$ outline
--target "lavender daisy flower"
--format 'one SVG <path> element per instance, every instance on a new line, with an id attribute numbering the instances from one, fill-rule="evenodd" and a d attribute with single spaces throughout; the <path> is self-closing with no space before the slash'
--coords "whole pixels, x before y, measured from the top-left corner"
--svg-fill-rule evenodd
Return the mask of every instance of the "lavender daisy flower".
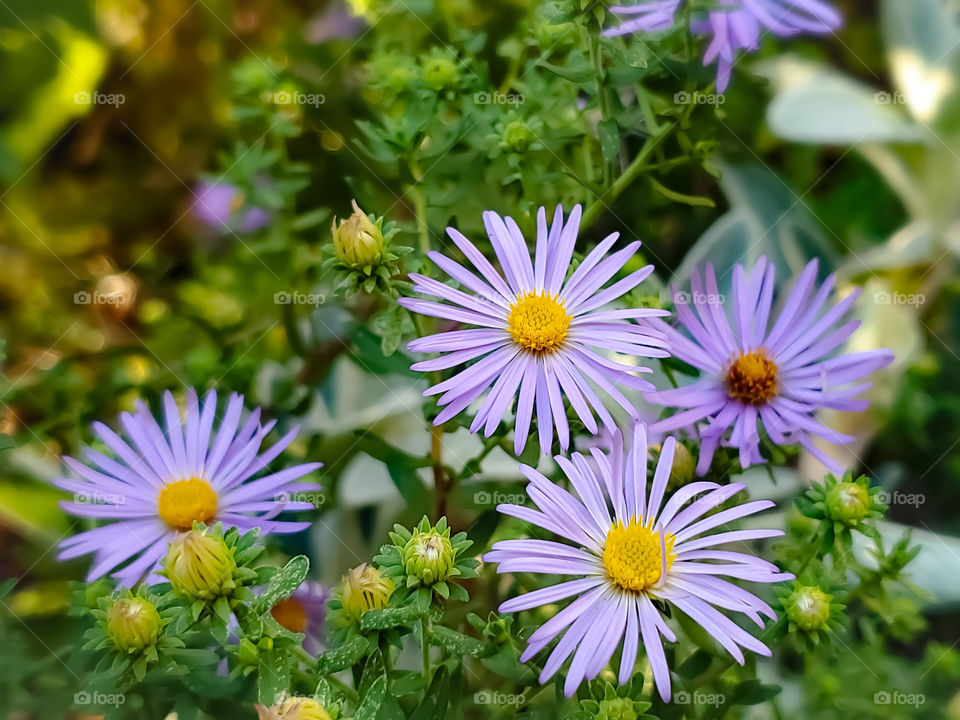
<path id="1" fill-rule="evenodd" d="M 241 427 L 243 397 L 233 393 L 217 430 L 213 430 L 218 396 L 212 389 L 199 404 L 195 391 L 189 390 L 185 424 L 171 393 L 164 394 L 165 432 L 142 402 L 134 414 L 123 413 L 119 416 L 126 440 L 98 421 L 92 428 L 114 457 L 90 448 L 83 449 L 88 465 L 66 456 L 63 461 L 78 478 L 56 478 L 53 484 L 74 494 L 74 500 L 60 503 L 64 510 L 76 516 L 108 519 L 116 522 L 71 537 L 60 544 L 60 560 L 94 553 L 94 562 L 87 578 L 89 582 L 110 572 L 124 585 L 131 586 L 155 569 L 177 532 L 188 530 L 197 522 L 238 527 L 242 532 L 256 527 L 265 533 L 294 533 L 307 528 L 310 523 L 274 520 L 280 512 L 312 509 L 312 503 L 288 501 L 291 493 L 317 489 L 318 484 L 294 482 L 320 467 L 322 463 L 306 463 L 253 479 L 290 444 L 298 432 L 296 427 L 261 454 L 260 446 L 276 421 L 260 424 L 260 409 L 254 410 Z"/>
<path id="2" fill-rule="evenodd" d="M 767 32 L 783 37 L 801 33 L 824 34 L 836 30 L 843 23 L 840 14 L 824 0 L 719 0 L 716 7 L 703 14 L 694 12 L 691 17 L 690 26 L 693 33 L 711 37 L 704 58 L 704 66 L 717 62 L 717 90 L 722 93 L 728 85 L 736 53 L 741 50 L 754 51 L 758 49 L 761 36 Z M 676 24 L 676 16 L 684 0 L 649 0 L 640 3 L 609 8 L 613 12 L 627 17 L 622 24 L 604 32 L 607 36 L 620 35 L 639 31 L 651 32 L 669 29 Z"/>
<path id="3" fill-rule="evenodd" d="M 292 632 L 305 634 L 303 645 L 304 649 L 315 655 L 322 651 L 324 642 L 324 624 L 326 616 L 326 604 L 330 596 L 330 587 L 313 581 L 305 581 L 287 598 L 276 603 L 271 610 L 271 614 L 279 623 Z"/>
<path id="4" fill-rule="evenodd" d="M 576 598 L 533 633 L 520 660 L 526 661 L 560 638 L 547 657 L 539 681 L 545 684 L 571 656 L 563 692 L 571 697 L 583 680 L 593 679 L 605 668 L 622 639 L 619 684 L 628 683 L 634 669 L 641 640 L 651 666 L 654 682 L 665 701 L 671 696 L 670 676 L 661 639 L 677 640 L 653 601 L 667 602 L 700 625 L 741 664 L 745 663 L 741 647 L 769 657 L 769 649 L 719 610 L 741 612 L 762 628 L 762 616 L 776 619 L 770 605 L 720 576 L 765 584 L 793 578 L 766 561 L 744 553 L 715 549 L 724 544 L 781 535 L 781 530 L 753 529 L 706 534 L 726 523 L 774 506 L 770 501 L 749 502 L 703 517 L 743 489 L 742 482 L 725 486 L 703 481 L 693 482 L 667 497 L 666 490 L 677 442 L 672 437 L 665 440 L 649 491 L 647 485 L 647 427 L 635 423 L 630 451 L 624 452 L 620 436 L 609 456 L 594 448 L 591 452 L 597 472 L 580 453 L 555 457 L 576 495 L 523 464 L 520 469 L 529 481 L 527 493 L 538 509 L 508 504 L 498 506 L 498 511 L 546 529 L 570 542 L 516 538 L 497 542 L 483 560 L 498 563 L 498 573 L 513 572 L 575 576 L 569 580 L 526 593 L 501 604 L 499 612 L 515 612 Z"/>
<path id="5" fill-rule="evenodd" d="M 652 427 L 662 433 L 695 423 L 706 422 L 700 429 L 702 443 L 697 471 L 700 476 L 707 471 L 718 443 L 738 448 L 742 466 L 764 461 L 759 451 L 758 421 L 773 443 L 780 445 L 799 443 L 835 473 L 842 469 L 812 443 L 813 436 L 835 443 L 849 443 L 855 438 L 828 429 L 813 416 L 821 407 L 845 411 L 863 411 L 869 402 L 856 397 L 872 383 L 853 384 L 892 361 L 894 353 L 887 349 L 844 354 L 835 353 L 860 324 L 856 319 L 839 325 L 859 295 L 859 288 L 824 312 L 825 304 L 835 284 L 834 274 L 815 290 L 818 264 L 815 259 L 806 266 L 771 327 L 774 287 L 774 266 L 761 257 L 748 277 L 739 263 L 733 273 L 732 325 L 724 313 L 713 266 L 707 265 L 705 286 L 697 272 L 693 273 L 690 297 L 675 291 L 677 315 L 688 336 L 662 323 L 674 356 L 702 371 L 701 379 L 685 387 L 647 394 L 647 400 L 684 410 Z M 728 440 L 724 434 L 733 427 Z"/>
<path id="6" fill-rule="evenodd" d="M 441 394 L 437 404 L 443 408 L 434 422 L 438 425 L 460 413 L 489 389 L 470 427 L 471 433 L 483 428 L 487 438 L 495 431 L 517 395 L 514 450 L 522 453 L 535 409 L 540 447 L 547 454 L 552 444 L 554 424 L 562 449 L 569 446 L 569 428 L 563 401 L 564 395 L 590 433 L 598 432 L 594 411 L 606 427 L 615 429 L 615 421 L 592 385 L 596 385 L 635 418 L 636 410 L 614 384 L 650 391 L 653 386 L 633 373 L 650 373 L 650 368 L 623 364 L 600 354 L 610 352 L 643 357 L 668 357 L 662 336 L 645 319 L 667 315 L 665 311 L 645 308 L 609 309 L 605 307 L 640 283 L 654 270 L 644 266 L 602 290 L 640 247 L 639 240 L 606 257 L 619 234 L 608 235 L 569 275 L 582 210 L 578 204 L 565 223 L 560 205 L 548 231 L 545 208 L 538 211 L 536 249 L 533 261 L 515 220 L 487 211 L 482 217 L 503 274 L 499 273 L 467 238 L 451 227 L 446 232 L 482 277 L 438 252 L 428 253 L 431 260 L 470 294 L 419 274 L 410 274 L 416 290 L 452 304 L 403 297 L 399 302 L 411 311 L 477 327 L 443 332 L 414 340 L 407 346 L 410 351 L 446 353 L 441 357 L 413 364 L 412 369 L 423 371 L 445 370 L 475 360 L 468 368 L 428 389 L 423 395 Z"/>

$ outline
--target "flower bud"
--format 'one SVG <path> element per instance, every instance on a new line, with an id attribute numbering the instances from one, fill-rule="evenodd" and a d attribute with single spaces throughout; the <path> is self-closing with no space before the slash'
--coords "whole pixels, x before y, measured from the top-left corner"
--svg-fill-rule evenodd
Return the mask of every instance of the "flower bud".
<path id="1" fill-rule="evenodd" d="M 342 264 L 355 269 L 359 269 L 380 263 L 384 249 L 384 240 L 381 228 L 362 211 L 354 200 L 352 204 L 354 211 L 350 217 L 339 222 L 334 218 L 332 229 L 334 250 L 337 260 Z"/>
<path id="2" fill-rule="evenodd" d="M 162 623 L 156 607 L 148 600 L 137 597 L 116 599 L 106 612 L 106 631 L 114 645 L 118 650 L 133 654 L 155 645 L 159 637 Z"/>
<path id="3" fill-rule="evenodd" d="M 385 607 L 395 588 L 393 581 L 383 576 L 381 572 L 374 566 L 364 563 L 349 571 L 342 581 L 341 590 L 341 600 L 344 610 L 355 619 L 359 620 L 363 613 L 370 609 L 381 609 Z"/>
<path id="4" fill-rule="evenodd" d="M 331 720 L 331 716 L 317 700 L 308 697 L 294 696 L 282 701 L 270 708 L 260 705 L 256 706 L 260 720 Z"/>
<path id="5" fill-rule="evenodd" d="M 192 530 L 180 534 L 170 544 L 166 560 L 166 573 L 175 591 L 182 595 L 195 600 L 208 600 L 230 594 L 235 587 L 233 576 L 236 566 L 233 552 L 219 535 L 199 530 Z"/>
<path id="6" fill-rule="evenodd" d="M 817 586 L 808 586 L 798 585 L 789 596 L 785 604 L 788 620 L 799 628 L 805 631 L 814 631 L 824 628 L 830 616 L 830 604 L 831 596 L 826 594 Z"/>
<path id="7" fill-rule="evenodd" d="M 850 481 L 843 481 L 834 485 L 827 490 L 826 499 L 826 504 L 829 516 L 833 521 L 842 523 L 849 527 L 854 527 L 865 518 L 870 509 L 870 499 L 866 488 L 858 483 Z"/>
<path id="8" fill-rule="evenodd" d="M 405 572 L 420 579 L 424 585 L 430 585 L 446 579 L 454 565 L 455 557 L 448 533 L 443 534 L 432 528 L 426 531 L 414 530 L 412 535 L 402 548 L 402 556 Z"/>
<path id="9" fill-rule="evenodd" d="M 455 62 L 449 58 L 441 56 L 436 56 L 424 59 L 423 72 L 424 80 L 428 86 L 438 91 L 447 88 L 455 87 L 459 78 L 459 73 L 458 68 Z"/>
<path id="10" fill-rule="evenodd" d="M 614 697 L 607 699 L 601 700 L 595 717 L 605 720 L 637 720 L 640 716 L 636 710 L 634 700 L 627 698 Z"/>
<path id="11" fill-rule="evenodd" d="M 534 138 L 530 130 L 524 122 L 517 120 L 508 124 L 504 131 L 503 140 L 504 144 L 513 152 L 520 154 L 525 153 L 528 149 Z"/>
<path id="12" fill-rule="evenodd" d="M 674 456 L 668 483 L 668 487 L 672 490 L 685 486 L 695 478 L 696 472 L 696 460 L 685 444 L 681 442 L 676 442 Z"/>

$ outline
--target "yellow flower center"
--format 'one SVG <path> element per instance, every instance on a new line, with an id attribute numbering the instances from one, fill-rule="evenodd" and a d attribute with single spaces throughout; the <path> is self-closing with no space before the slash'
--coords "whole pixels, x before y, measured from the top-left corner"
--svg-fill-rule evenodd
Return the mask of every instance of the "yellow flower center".
<path id="1" fill-rule="evenodd" d="M 294 598 L 287 598 L 276 603 L 271 610 L 271 614 L 277 622 L 288 630 L 295 633 L 301 633 L 305 632 L 308 622 L 308 618 L 306 610 L 303 604 L 298 600 Z"/>
<path id="2" fill-rule="evenodd" d="M 743 403 L 753 405 L 762 405 L 774 397 L 777 391 L 777 366 L 767 355 L 766 351 L 761 348 L 752 352 L 746 353 L 742 352 L 733 359 L 728 368 L 725 383 L 728 396 Z"/>
<path id="3" fill-rule="evenodd" d="M 603 554 L 603 563 L 610 581 L 624 591 L 638 594 L 653 586 L 660 580 L 664 570 L 668 571 L 677 555 L 671 554 L 674 542 L 673 535 L 666 533 L 664 540 L 667 555 L 665 570 L 663 566 L 661 551 L 661 534 L 640 523 L 634 516 L 626 526 L 618 520 L 613 524 L 606 537 Z"/>
<path id="4" fill-rule="evenodd" d="M 208 523 L 216 516 L 218 497 L 207 481 L 196 478 L 191 478 L 167 484 L 161 492 L 158 501 L 158 513 L 170 528 L 185 532 L 192 529 L 194 522 Z"/>
<path id="5" fill-rule="evenodd" d="M 564 308 L 562 302 L 546 291 L 535 291 L 521 295 L 511 307 L 508 319 L 508 329 L 515 342 L 524 348 L 538 355 L 552 352 L 558 349 L 566 338 L 571 319 Z"/>

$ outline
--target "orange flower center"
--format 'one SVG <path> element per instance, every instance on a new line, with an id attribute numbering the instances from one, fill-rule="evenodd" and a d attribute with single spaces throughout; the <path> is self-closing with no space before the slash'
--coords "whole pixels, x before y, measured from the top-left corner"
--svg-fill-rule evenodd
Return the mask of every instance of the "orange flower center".
<path id="1" fill-rule="evenodd" d="M 730 363 L 726 374 L 725 385 L 728 396 L 733 399 L 749 405 L 763 405 L 773 398 L 777 391 L 777 366 L 767 355 L 766 351 L 762 348 L 748 353 L 740 352 Z"/>
<path id="2" fill-rule="evenodd" d="M 271 614 L 277 622 L 288 630 L 295 633 L 302 633 L 306 631 L 308 617 L 304 605 L 298 600 L 294 598 L 287 598 L 276 603 L 271 610 Z"/>

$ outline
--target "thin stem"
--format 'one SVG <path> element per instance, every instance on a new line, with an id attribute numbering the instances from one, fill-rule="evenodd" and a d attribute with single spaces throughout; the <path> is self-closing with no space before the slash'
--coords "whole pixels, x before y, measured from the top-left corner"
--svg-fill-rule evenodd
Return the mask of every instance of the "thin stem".
<path id="1" fill-rule="evenodd" d="M 675 127 L 675 123 L 670 123 L 661 127 L 656 134 L 649 136 L 641 149 L 630 164 L 608 190 L 591 205 L 584 214 L 581 223 L 581 231 L 591 226 L 608 207 L 608 203 L 616 200 L 647 167 L 646 161 L 664 138 Z"/>
<path id="2" fill-rule="evenodd" d="M 429 230 L 426 217 L 427 206 L 426 197 L 420 186 L 423 175 L 418 163 L 415 159 L 411 158 L 408 163 L 411 174 L 414 178 L 414 182 L 409 189 L 413 199 L 418 231 L 420 249 L 426 263 L 426 254 L 431 250 L 429 235 Z"/>
<path id="3" fill-rule="evenodd" d="M 445 515 L 446 507 L 446 495 L 447 485 L 444 478 L 443 455 L 443 426 L 431 425 L 431 451 L 434 485 L 436 495 L 437 515 L 438 518 Z"/>

